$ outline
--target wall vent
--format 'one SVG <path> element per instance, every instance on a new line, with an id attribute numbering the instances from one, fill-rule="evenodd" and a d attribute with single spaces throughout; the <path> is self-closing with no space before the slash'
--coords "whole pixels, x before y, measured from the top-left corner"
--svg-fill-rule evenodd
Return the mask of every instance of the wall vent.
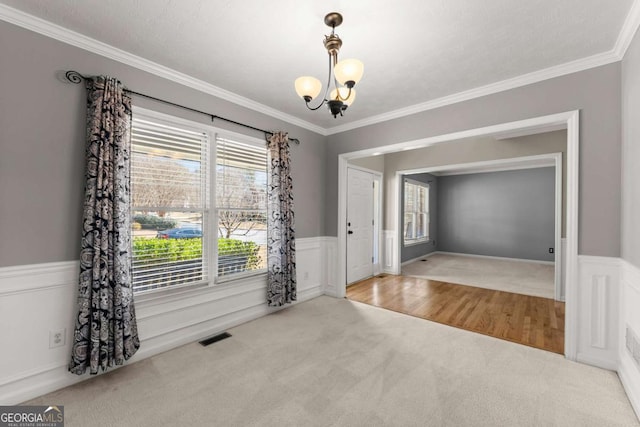
<path id="1" fill-rule="evenodd" d="M 626 346 L 631 356 L 634 360 L 637 366 L 640 367 L 640 342 L 638 338 L 632 329 L 627 324 L 626 329 L 626 337 L 625 335 Z"/>

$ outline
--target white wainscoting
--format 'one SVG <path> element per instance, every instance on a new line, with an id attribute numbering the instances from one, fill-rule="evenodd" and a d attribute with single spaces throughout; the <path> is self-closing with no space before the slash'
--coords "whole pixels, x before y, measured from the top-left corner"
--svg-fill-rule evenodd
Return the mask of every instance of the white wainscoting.
<path id="1" fill-rule="evenodd" d="M 619 321 L 618 317 L 620 282 L 620 260 L 616 258 L 587 256 L 582 255 L 578 256 L 578 318 L 577 361 L 611 370 L 618 370 L 618 351 Z"/>
<path id="2" fill-rule="evenodd" d="M 0 268 L 0 340 L 3 344 L 2 363 L 0 367 L 0 405 L 16 404 L 77 382 L 89 379 L 90 375 L 76 376 L 67 371 L 71 338 L 75 323 L 78 262 L 65 262 Z M 140 297 L 136 305 L 141 349 L 128 363 L 135 362 L 175 347 L 217 334 L 232 327 L 276 311 L 265 304 L 266 281 L 264 274 L 197 289 L 184 290 L 162 298 L 147 295 Z M 335 271 L 336 237 L 316 237 L 296 239 L 298 302 L 311 299 L 335 288 L 336 281 L 331 272 Z M 65 329 L 65 346 L 49 349 L 49 331 Z"/>
<path id="3" fill-rule="evenodd" d="M 77 261 L 0 268 L 0 340 L 3 344 L 2 363 L 0 367 L 0 404 L 16 404 L 71 384 L 88 379 L 89 375 L 78 377 L 67 372 L 71 334 L 74 326 L 77 271 Z M 626 349 L 624 339 L 625 328 L 629 325 L 640 337 L 640 269 L 618 258 L 579 256 L 578 310 L 579 314 L 578 343 L 578 361 L 617 371 L 636 412 L 640 414 L 640 369 Z M 168 298 L 144 298 L 136 305 L 142 348 L 130 362 L 137 361 L 169 349 L 213 335 L 237 325 L 273 312 L 264 304 L 265 276 L 255 276 L 224 284 L 177 293 Z M 302 301 L 324 294 L 335 296 L 337 282 L 337 237 L 316 237 L 297 239 L 298 300 Z M 65 345 L 49 350 L 49 330 L 66 329 Z M 385 270 L 393 271 L 398 265 L 396 259 L 383 258 Z M 386 243 L 395 241 L 395 232 L 385 231 L 384 238 L 386 255 Z"/>
<path id="4" fill-rule="evenodd" d="M 322 281 L 325 285 L 324 290 L 324 294 L 329 296 L 338 297 L 337 287 L 338 279 L 338 273 L 337 268 L 338 264 L 337 260 L 338 254 L 338 237 L 322 237 L 321 239 L 324 251 L 321 255 L 322 265 Z M 315 262 L 319 262 L 317 258 Z"/>
<path id="5" fill-rule="evenodd" d="M 395 248 L 397 238 L 395 230 L 383 230 L 382 235 L 383 239 L 382 250 L 382 271 L 388 274 L 399 274 L 399 266 L 397 256 L 397 252 Z"/>
<path id="6" fill-rule="evenodd" d="M 560 251 L 561 259 L 560 286 L 559 291 L 560 292 L 556 292 L 556 299 L 561 301 L 565 301 L 566 297 L 566 286 L 565 279 L 566 281 L 567 263 L 567 243 L 566 238 L 562 238 L 561 241 L 561 253 Z"/>
<path id="7" fill-rule="evenodd" d="M 637 415 L 640 417 L 640 367 L 632 357 L 626 346 L 626 329 L 629 328 L 634 331 L 636 336 L 640 338 L 640 269 L 627 261 L 621 259 L 621 279 L 619 321 L 619 361 L 618 374 L 630 401 Z"/>

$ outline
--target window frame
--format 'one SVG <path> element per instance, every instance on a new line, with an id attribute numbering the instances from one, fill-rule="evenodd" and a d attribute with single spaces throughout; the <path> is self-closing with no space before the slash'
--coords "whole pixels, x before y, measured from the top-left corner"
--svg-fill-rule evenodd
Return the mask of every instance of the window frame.
<path id="1" fill-rule="evenodd" d="M 402 193 L 402 237 L 403 247 L 407 247 L 427 243 L 431 240 L 430 225 L 430 184 L 409 178 L 403 178 Z M 426 201 L 425 210 L 420 210 L 416 208 L 410 212 L 417 216 L 423 214 L 426 216 L 425 237 L 407 239 L 406 234 L 407 223 L 405 218 L 407 214 L 406 205 L 406 184 L 414 185 L 417 188 L 421 187 L 426 189 Z M 414 195 L 414 201 L 416 198 L 414 193 Z"/>
<path id="2" fill-rule="evenodd" d="M 216 179 L 215 166 L 217 163 L 217 150 L 211 147 L 211 151 L 214 151 L 211 157 L 211 177 L 210 181 L 211 189 L 210 195 L 212 202 L 211 213 L 213 232 L 216 237 L 213 241 L 213 252 L 215 260 L 213 264 L 214 272 L 214 284 L 222 284 L 249 277 L 267 274 L 268 269 L 266 268 L 235 273 L 228 275 L 218 276 L 218 212 L 219 208 L 215 205 L 217 183 Z M 213 135 L 213 142 L 217 148 L 217 142 L 218 138 L 227 139 L 237 142 L 259 147 L 265 149 L 266 155 L 266 159 L 265 170 L 267 174 L 265 185 L 268 189 L 268 152 L 265 140 L 215 128 L 211 128 L 216 131 Z M 265 214 L 267 213 L 268 195 L 265 199 Z"/>
<path id="3" fill-rule="evenodd" d="M 203 176 L 204 195 L 206 199 L 203 210 L 202 226 L 203 242 L 203 252 L 202 261 L 208 266 L 206 276 L 203 280 L 157 288 L 137 291 L 133 290 L 135 297 L 146 296 L 152 298 L 156 296 L 226 284 L 254 276 L 266 276 L 267 268 L 226 275 L 218 277 L 218 218 L 216 202 L 216 144 L 219 137 L 260 147 L 266 149 L 266 142 L 262 139 L 223 129 L 208 124 L 182 118 L 174 115 L 162 113 L 133 105 L 132 110 L 132 117 L 144 120 L 154 121 L 167 126 L 174 126 L 206 134 L 209 142 L 203 148 L 207 160 L 206 172 Z M 268 156 L 265 168 L 268 174 Z M 132 218 L 134 205 L 131 205 L 131 218 Z M 131 247 L 130 257 L 133 258 L 133 248 Z"/>

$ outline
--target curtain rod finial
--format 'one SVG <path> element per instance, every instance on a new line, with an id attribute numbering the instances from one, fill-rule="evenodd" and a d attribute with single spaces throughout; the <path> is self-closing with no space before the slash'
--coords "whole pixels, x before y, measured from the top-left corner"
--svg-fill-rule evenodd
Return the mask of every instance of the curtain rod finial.
<path id="1" fill-rule="evenodd" d="M 65 73 L 65 79 L 69 82 L 75 84 L 79 84 L 87 78 L 76 71 L 72 70 L 70 70 Z"/>

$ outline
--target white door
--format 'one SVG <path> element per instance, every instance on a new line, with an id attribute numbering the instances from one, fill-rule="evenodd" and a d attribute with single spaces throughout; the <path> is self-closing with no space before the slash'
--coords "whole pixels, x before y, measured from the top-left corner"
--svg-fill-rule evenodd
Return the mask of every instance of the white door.
<path id="1" fill-rule="evenodd" d="M 374 265 L 373 259 L 374 217 L 374 175 L 357 169 L 348 168 L 347 205 L 347 284 L 372 276 Z"/>

